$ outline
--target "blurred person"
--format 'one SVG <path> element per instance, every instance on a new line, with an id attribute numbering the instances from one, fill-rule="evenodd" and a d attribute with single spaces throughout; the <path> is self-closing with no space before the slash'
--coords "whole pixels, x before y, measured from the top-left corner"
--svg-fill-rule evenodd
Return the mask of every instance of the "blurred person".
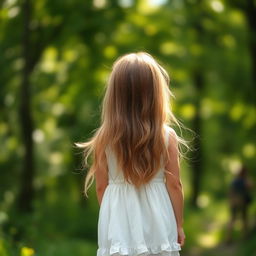
<path id="1" fill-rule="evenodd" d="M 248 233 L 248 210 L 250 203 L 251 205 L 252 199 L 251 190 L 252 184 L 249 179 L 248 175 L 248 171 L 246 167 L 242 166 L 238 173 L 234 178 L 231 183 L 228 191 L 230 211 L 230 221 L 228 225 L 228 228 L 227 243 L 231 243 L 232 241 L 232 236 L 234 228 L 234 226 L 239 217 L 241 218 L 243 227 L 243 235 L 245 238 Z"/>
<path id="2" fill-rule="evenodd" d="M 143 254 L 157 256 L 163 255 L 180 256 L 179 252 L 185 241 L 185 236 L 183 228 L 183 189 L 180 177 L 180 170 L 179 159 L 182 154 L 179 149 L 180 144 L 187 146 L 186 142 L 176 134 L 171 126 L 175 124 L 180 125 L 170 109 L 170 98 L 172 94 L 169 88 L 169 77 L 167 73 L 152 56 L 146 53 L 141 52 L 124 55 L 114 63 L 103 102 L 102 115 L 102 124 L 90 141 L 81 143 L 75 143 L 76 146 L 85 150 L 85 164 L 89 154 L 93 151 L 93 164 L 87 175 L 85 183 L 85 195 L 95 176 L 97 197 L 100 205 L 98 224 L 98 245 L 97 256 L 123 255 L 134 256 Z"/>

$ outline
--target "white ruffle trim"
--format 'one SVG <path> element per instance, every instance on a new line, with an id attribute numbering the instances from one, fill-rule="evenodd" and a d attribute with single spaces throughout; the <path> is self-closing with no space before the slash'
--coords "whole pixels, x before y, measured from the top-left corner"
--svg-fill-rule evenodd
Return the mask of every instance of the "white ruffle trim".
<path id="1" fill-rule="evenodd" d="M 109 248 L 98 248 L 97 252 L 97 256 L 121 256 L 125 255 L 130 256 L 145 256 L 155 254 L 163 256 L 179 256 L 179 252 L 177 252 L 181 250 L 180 244 L 176 242 L 171 243 L 173 244 L 166 243 L 156 247 L 147 247 L 146 245 L 142 245 L 136 248 L 125 248 L 118 246 L 113 245 Z"/>

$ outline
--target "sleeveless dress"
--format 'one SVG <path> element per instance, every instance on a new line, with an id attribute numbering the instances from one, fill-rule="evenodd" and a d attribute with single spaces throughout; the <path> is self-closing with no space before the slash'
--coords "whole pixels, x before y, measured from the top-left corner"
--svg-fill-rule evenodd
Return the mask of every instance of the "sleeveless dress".
<path id="1" fill-rule="evenodd" d="M 109 183 L 104 193 L 99 211 L 98 228 L 98 245 L 97 256 L 151 256 L 178 256 L 181 249 L 180 245 L 177 241 L 177 230 L 176 221 L 171 201 L 169 197 L 165 183 L 164 169 L 163 165 L 152 180 L 138 189 L 125 181 L 121 172 L 118 173 L 117 161 L 113 152 L 107 146 L 106 153 L 108 167 L 109 179 Z M 167 144 L 170 127 L 165 125 L 166 139 Z"/>

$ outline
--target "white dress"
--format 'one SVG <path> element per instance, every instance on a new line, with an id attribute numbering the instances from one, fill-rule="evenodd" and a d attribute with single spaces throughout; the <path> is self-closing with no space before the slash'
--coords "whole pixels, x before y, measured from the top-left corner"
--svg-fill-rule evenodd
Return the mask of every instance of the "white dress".
<path id="1" fill-rule="evenodd" d="M 131 184 L 125 182 L 122 173 L 117 173 L 117 167 L 115 155 L 107 147 L 106 152 L 109 174 L 109 183 L 104 193 L 99 211 L 98 228 L 98 245 L 97 256 L 146 256 L 150 255 L 155 256 L 178 256 L 181 249 L 180 245 L 177 241 L 177 230 L 176 221 L 171 201 L 169 197 L 165 183 L 164 174 L 164 167 L 161 167 L 155 177 L 149 183 L 138 189 Z M 166 125 L 166 144 L 168 141 L 169 129 L 173 129 Z"/>

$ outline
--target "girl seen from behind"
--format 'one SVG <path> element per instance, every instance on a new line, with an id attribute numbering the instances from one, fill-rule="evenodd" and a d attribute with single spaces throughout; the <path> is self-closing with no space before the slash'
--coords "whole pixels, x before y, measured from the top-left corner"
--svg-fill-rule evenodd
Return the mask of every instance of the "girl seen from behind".
<path id="1" fill-rule="evenodd" d="M 167 73 L 150 54 L 142 52 L 123 55 L 114 64 L 105 93 L 102 106 L 101 125 L 88 142 L 74 144 L 84 150 L 84 166 L 87 166 L 88 155 L 92 154 L 92 164 L 86 177 L 85 184 L 85 195 L 95 178 L 97 196 L 100 206 L 98 224 L 98 245 L 97 256 L 119 256 L 123 255 L 130 256 L 144 255 L 167 256 L 179 256 L 179 252 L 184 244 L 185 238 L 183 227 L 183 190 L 180 175 L 179 159 L 181 154 L 179 149 L 182 144 L 187 146 L 185 141 L 176 134 L 172 126 L 178 123 L 170 108 L 170 101 L 172 94 L 169 88 L 169 77 Z"/>

